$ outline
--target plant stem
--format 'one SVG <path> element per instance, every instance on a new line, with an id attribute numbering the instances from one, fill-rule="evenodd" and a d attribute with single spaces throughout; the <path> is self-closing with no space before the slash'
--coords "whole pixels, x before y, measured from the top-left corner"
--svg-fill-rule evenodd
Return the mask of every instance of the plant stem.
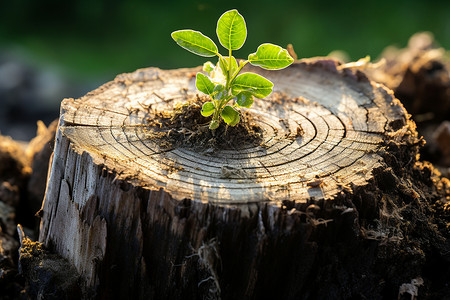
<path id="1" fill-rule="evenodd" d="M 219 105 L 219 109 L 222 110 L 225 105 L 233 98 L 233 96 L 229 96 L 227 97 L 222 100 L 221 101 Z"/>
<path id="2" fill-rule="evenodd" d="M 240 63 L 239 67 L 238 68 L 234 74 L 233 75 L 231 79 L 230 77 L 230 86 L 231 84 L 237 76 L 242 69 L 249 61 L 247 60 L 245 61 Z"/>
<path id="3" fill-rule="evenodd" d="M 232 58 L 231 60 L 232 56 L 232 51 L 233 50 L 229 49 L 229 62 L 228 73 L 227 82 L 228 80 L 226 87 L 227 85 L 227 90 L 230 86 L 230 84 L 232 80 L 231 79 L 231 74 Z"/>

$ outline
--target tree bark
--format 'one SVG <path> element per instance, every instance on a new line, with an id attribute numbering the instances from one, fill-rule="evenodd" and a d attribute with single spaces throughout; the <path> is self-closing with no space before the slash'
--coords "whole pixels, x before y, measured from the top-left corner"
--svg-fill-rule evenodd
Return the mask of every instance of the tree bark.
<path id="1" fill-rule="evenodd" d="M 195 97 L 195 74 L 200 68 L 175 70 L 145 69 L 121 76 L 79 99 L 64 99 L 43 208 L 40 241 L 69 260 L 81 275 L 86 298 L 195 299 L 260 299 L 264 298 L 295 299 L 319 296 L 351 297 L 357 289 L 378 292 L 372 285 L 375 276 L 363 277 L 364 269 L 373 263 L 373 244 L 364 238 L 360 223 L 362 219 L 372 219 L 378 215 L 380 198 L 373 193 L 381 182 L 388 187 L 392 166 L 387 156 L 403 156 L 416 161 L 410 142 L 416 140 L 416 132 L 404 108 L 388 89 L 367 79 L 363 74 L 325 58 L 299 61 L 285 70 L 271 72 L 249 67 L 248 71 L 257 72 L 274 82 L 274 93 L 265 99 L 257 99 L 250 112 L 263 132 L 261 145 L 201 152 L 185 147 L 166 148 L 150 135 L 146 119 L 155 117 L 152 112 L 171 110 L 175 104 Z M 318 292 L 318 282 L 326 277 L 330 285 Z M 395 150 L 387 146 L 389 141 L 396 144 Z M 336 282 L 328 278 L 336 275 Z"/>

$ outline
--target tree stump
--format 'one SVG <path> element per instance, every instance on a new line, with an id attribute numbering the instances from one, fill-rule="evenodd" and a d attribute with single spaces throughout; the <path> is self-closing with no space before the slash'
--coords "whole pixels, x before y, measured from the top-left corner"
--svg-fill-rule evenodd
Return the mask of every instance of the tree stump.
<path id="1" fill-rule="evenodd" d="M 147 119 L 155 118 L 155 112 L 170 110 L 179 103 L 195 97 L 195 74 L 200 68 L 172 70 L 150 68 L 123 75 L 79 99 L 65 99 L 62 103 L 60 120 L 42 214 L 40 241 L 69 260 L 81 275 L 86 298 L 195 299 L 295 299 L 311 297 L 350 297 L 358 289 L 376 293 L 374 277 L 363 270 L 373 264 L 374 239 L 365 240 L 360 221 L 377 218 L 379 197 L 372 193 L 380 182 L 374 178 L 380 173 L 389 173 L 392 167 L 385 154 L 410 156 L 410 145 L 401 142 L 415 137 L 415 132 L 403 107 L 385 87 L 370 81 L 361 73 L 327 59 L 300 60 L 284 70 L 271 72 L 249 67 L 250 71 L 259 73 L 274 82 L 274 93 L 265 99 L 256 101 L 250 112 L 256 125 L 262 130 L 262 141 L 257 145 L 236 144 L 233 148 L 199 150 L 180 146 L 167 147 L 151 136 Z M 395 154 L 387 145 L 388 141 L 399 141 Z M 320 281 L 328 284 L 321 291 Z M 384 176 L 386 186 L 390 177 Z"/>

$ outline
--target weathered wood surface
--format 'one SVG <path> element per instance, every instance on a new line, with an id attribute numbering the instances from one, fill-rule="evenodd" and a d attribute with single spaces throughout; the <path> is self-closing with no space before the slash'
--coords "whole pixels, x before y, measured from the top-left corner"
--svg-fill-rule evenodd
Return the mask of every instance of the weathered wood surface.
<path id="1" fill-rule="evenodd" d="M 330 59 L 303 60 L 282 71 L 268 72 L 252 68 L 274 82 L 275 92 L 265 99 L 256 101 L 251 111 L 257 123 L 264 131 L 261 146 L 201 152 L 182 147 L 166 149 L 149 137 L 144 107 L 166 111 L 175 104 L 195 97 L 195 68 L 166 71 L 153 68 L 139 70 L 133 73 L 120 75 L 113 81 L 79 99 L 67 99 L 63 101 L 53 160 L 43 207 L 40 240 L 68 259 L 82 275 L 84 284 L 91 292 L 87 297 L 129 296 L 158 299 L 190 298 L 257 299 L 262 296 L 276 295 L 284 299 L 295 298 L 304 293 L 313 278 L 320 248 L 335 243 L 338 235 L 340 243 L 348 243 L 350 258 L 353 251 L 358 251 L 358 213 L 352 201 L 354 190 L 362 191 L 373 182 L 374 170 L 389 169 L 383 158 L 386 152 L 386 140 L 404 140 L 413 136 L 405 109 L 386 88 L 368 80 L 363 74 L 340 66 Z M 357 195 L 358 201 L 366 201 L 363 215 L 376 214 L 378 208 L 373 197 Z M 298 137 L 295 133 L 300 127 L 304 133 Z"/>

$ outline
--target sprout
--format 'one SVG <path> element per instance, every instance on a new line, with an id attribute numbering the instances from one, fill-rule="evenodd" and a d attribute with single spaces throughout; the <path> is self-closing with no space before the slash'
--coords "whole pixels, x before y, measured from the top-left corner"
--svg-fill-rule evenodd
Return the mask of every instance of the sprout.
<path id="1" fill-rule="evenodd" d="M 232 51 L 240 49 L 246 40 L 247 30 L 244 18 L 234 9 L 226 12 L 219 18 L 216 29 L 217 35 L 221 45 L 228 50 L 228 56 L 222 56 L 218 51 L 216 44 L 208 37 L 198 31 L 190 30 L 181 30 L 173 32 L 171 36 L 178 45 L 195 54 L 206 57 L 218 56 L 218 61 L 216 65 L 209 61 L 204 64 L 203 70 L 208 75 L 198 72 L 196 78 L 196 86 L 199 91 L 209 96 L 211 100 L 203 104 L 201 114 L 206 117 L 213 116 L 208 128 L 215 129 L 220 125 L 221 118 L 229 126 L 234 126 L 240 122 L 240 108 L 251 108 L 255 98 L 265 98 L 272 92 L 273 83 L 267 79 L 255 73 L 248 73 L 238 74 L 247 63 L 269 70 L 283 69 L 293 63 L 294 59 L 290 56 L 287 50 L 279 46 L 267 43 L 260 45 L 255 53 L 250 54 L 247 60 L 238 62 L 232 55 Z"/>

